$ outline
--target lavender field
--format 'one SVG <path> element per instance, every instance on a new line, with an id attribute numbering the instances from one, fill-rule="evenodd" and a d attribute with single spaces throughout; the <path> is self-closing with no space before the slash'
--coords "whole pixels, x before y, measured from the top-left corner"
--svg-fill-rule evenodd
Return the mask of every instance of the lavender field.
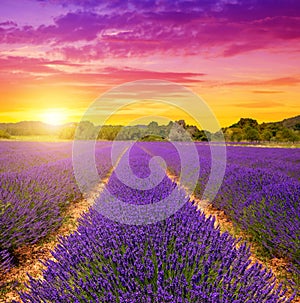
<path id="1" fill-rule="evenodd" d="M 288 264 L 291 280 L 288 294 L 285 286 L 280 286 L 271 271 L 258 263 L 252 261 L 249 246 L 227 232 L 222 232 L 216 227 L 214 218 L 205 216 L 182 187 L 171 179 L 169 175 L 180 175 L 181 169 L 180 155 L 170 142 L 137 142 L 130 151 L 130 168 L 136 177 L 146 180 L 152 172 L 149 164 L 153 156 L 160 156 L 165 160 L 168 174 L 156 162 L 158 175 L 162 173 L 160 182 L 146 189 L 134 188 L 121 182 L 117 170 L 123 167 L 122 156 L 114 170 L 110 155 L 112 146 L 111 142 L 97 142 L 95 151 L 96 167 L 101 180 L 109 176 L 106 187 L 95 200 L 93 205 L 80 219 L 77 231 L 61 239 L 53 254 L 54 260 L 49 260 L 42 279 L 30 278 L 28 288 L 20 294 L 20 302 L 203 302 L 222 303 L 293 302 L 299 285 L 300 267 L 300 156 L 299 149 L 267 148 L 228 146 L 225 176 L 216 196 L 210 203 L 216 208 L 224 211 L 230 220 L 262 247 L 268 257 L 284 258 Z M 63 224 L 66 209 L 83 197 L 77 185 L 72 164 L 72 144 L 67 142 L 56 143 L 0 142 L 0 171 L 1 175 L 0 200 L 0 270 L 8 272 L 19 263 L 14 251 L 21 245 L 31 245 L 44 239 Z M 194 195 L 201 200 L 210 175 L 212 162 L 209 145 L 196 144 L 200 165 L 199 177 Z M 173 201 L 168 207 L 172 208 L 172 215 L 162 220 L 155 220 L 166 211 L 166 206 L 158 203 L 171 195 Z M 129 209 L 142 211 L 121 212 L 120 203 L 129 204 Z M 122 173 L 126 179 L 133 178 L 132 174 L 123 169 Z M 185 170 L 193 172 L 194 168 L 192 162 Z M 147 211 L 154 205 L 156 211 Z M 129 221 L 136 224 L 124 224 Z M 294 295 L 290 289 L 295 288 Z"/>

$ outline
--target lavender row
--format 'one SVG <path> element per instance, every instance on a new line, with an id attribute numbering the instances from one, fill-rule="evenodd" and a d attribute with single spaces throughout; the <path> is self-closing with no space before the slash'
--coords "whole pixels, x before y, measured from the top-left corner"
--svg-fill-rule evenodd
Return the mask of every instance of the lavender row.
<path id="1" fill-rule="evenodd" d="M 72 159 L 70 157 L 37 166 L 30 166 L 20 172 L 14 172 L 8 171 L 1 174 L 0 187 L 0 269 L 6 270 L 13 266 L 16 261 L 14 257 L 14 250 L 18 247 L 24 244 L 32 244 L 37 242 L 59 227 L 62 224 L 66 207 L 74 201 L 78 200 L 82 196 L 77 186 L 77 182 L 73 173 Z M 97 150 L 96 154 L 101 154 L 101 158 L 98 162 L 98 170 L 101 177 L 105 176 L 111 167 L 109 159 L 110 153 L 110 148 L 103 148 L 100 146 Z M 25 157 L 34 157 L 34 148 L 26 150 L 30 156 L 25 155 Z M 50 159 L 60 158 L 59 154 Z M 23 161 L 21 157 L 16 159 L 20 162 Z M 22 143 L 19 143 L 18 149 L 21 149 Z M 62 157 L 66 156 L 63 149 L 62 152 Z M 37 156 L 38 158 L 41 151 L 39 150 Z M 18 162 L 14 165 L 18 168 Z M 47 154 L 48 150 L 43 153 Z"/>
<path id="2" fill-rule="evenodd" d="M 37 142 L 17 142 L 2 141 L 0 145 L 0 172 L 19 172 L 30 169 L 30 168 L 57 161 L 63 159 L 70 158 L 72 153 L 72 144 L 63 142 L 59 143 Z"/>
<path id="3" fill-rule="evenodd" d="M 291 263 L 295 275 L 300 273 L 299 259 L 300 253 L 300 209 L 299 205 L 300 197 L 300 156 L 299 149 L 243 147 L 231 147 L 227 147 L 226 171 L 222 185 L 215 199 L 211 201 L 214 206 L 223 210 L 237 224 L 245 230 L 273 256 L 287 258 Z M 201 198 L 207 184 L 211 170 L 211 153 L 208 145 L 198 144 L 197 148 L 199 153 L 200 169 L 198 182 L 195 193 Z M 180 174 L 180 163 L 171 160 L 179 156 L 166 144 L 165 155 L 171 164 L 171 170 L 177 174 Z M 153 145 L 152 149 L 163 149 L 163 143 L 158 147 Z"/>
<path id="4" fill-rule="evenodd" d="M 300 196 L 300 183 L 294 180 L 276 172 L 265 169 L 251 168 L 247 168 L 231 165 L 228 170 L 223 184 L 217 197 L 213 202 L 215 206 L 223 210 L 241 227 L 245 230 L 273 256 L 286 258 L 294 265 L 294 269 L 300 269 L 299 264 L 296 263 L 300 255 L 300 210 L 299 206 Z"/>
<path id="5" fill-rule="evenodd" d="M 300 254 L 300 209 L 299 205 L 300 197 L 300 185 L 299 181 L 300 163 L 300 156 L 299 149 L 287 149 L 239 147 L 232 147 L 228 149 L 228 164 L 223 184 L 216 199 L 212 202 L 215 206 L 222 209 L 241 227 L 245 230 L 273 256 L 287 258 L 292 264 L 293 272 L 297 273 L 300 269 L 298 262 Z"/>
<path id="6" fill-rule="evenodd" d="M 225 211 L 228 216 L 264 247 L 267 252 L 273 256 L 287 258 L 291 263 L 292 271 L 296 277 L 300 272 L 299 260 L 300 252 L 299 235 L 300 227 L 300 210 L 299 206 L 300 196 L 300 156 L 299 149 L 266 148 L 248 147 L 231 147 L 227 147 L 226 171 L 222 185 L 216 197 L 211 201 L 214 206 Z M 195 192 L 198 197 L 202 198 L 211 173 L 211 153 L 209 145 L 197 144 L 197 148 L 199 155 L 200 168 L 198 182 Z M 165 156 L 169 164 L 169 170 L 173 173 L 179 175 L 181 171 L 180 162 L 175 160 L 180 156 L 170 143 L 164 143 L 152 144 L 148 143 L 147 149 L 154 153 L 160 150 Z M 215 159 L 217 163 L 221 159 Z"/>
<path id="7" fill-rule="evenodd" d="M 266 169 L 272 173 L 273 172 L 279 173 L 288 177 L 290 177 L 299 182 L 300 180 L 300 155 L 299 148 L 270 148 L 248 147 L 233 147 L 229 146 L 227 149 L 227 153 L 228 157 L 227 161 L 229 165 L 234 164 L 245 167 L 261 169 Z"/>
<path id="8" fill-rule="evenodd" d="M 280 289 L 275 290 L 275 283 L 271 272 L 262 269 L 259 264 L 251 264 L 249 249 L 245 244 L 237 245 L 237 241 L 227 233 L 221 233 L 219 229 L 214 227 L 214 219 L 208 218 L 198 212 L 192 203 L 186 203 L 174 214 L 166 219 L 152 224 L 138 225 L 127 225 L 109 219 L 99 212 L 99 205 L 106 205 L 108 195 L 112 194 L 115 199 L 136 207 L 159 204 L 158 200 L 169 195 L 171 191 L 176 192 L 178 200 L 188 200 L 170 179 L 162 178 L 161 182 L 150 191 L 131 188 L 119 181 L 115 172 L 110 178 L 107 190 L 99 198 L 94 208 L 84 215 L 76 232 L 67 237 L 61 239 L 60 244 L 53 253 L 55 260 L 47 262 L 47 267 L 41 280 L 30 279 L 29 291 L 21 294 L 22 302 L 137 302 L 209 302 L 219 303 L 291 302 L 292 298 L 285 298 L 285 292 Z M 126 171 L 123 176 L 135 178 L 137 176 L 146 179 L 151 173 L 148 166 L 149 156 L 136 146 L 131 154 L 130 166 L 135 176 Z M 114 203 L 109 203 L 109 211 L 114 211 Z M 139 212 L 127 216 L 137 216 Z M 147 216 L 156 216 L 152 212 Z"/>

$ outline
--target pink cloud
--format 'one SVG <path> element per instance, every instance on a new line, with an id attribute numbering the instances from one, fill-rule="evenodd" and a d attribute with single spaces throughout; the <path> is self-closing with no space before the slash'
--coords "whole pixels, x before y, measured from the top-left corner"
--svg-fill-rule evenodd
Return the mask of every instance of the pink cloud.
<path id="1" fill-rule="evenodd" d="M 89 72 L 80 70 L 80 65 L 72 64 L 59 60 L 50 60 L 34 58 L 20 57 L 11 57 L 0 57 L 0 82 L 4 87 L 17 85 L 19 87 L 23 85 L 37 86 L 46 85 L 52 85 L 75 86 L 79 84 L 83 87 L 95 87 L 103 85 L 116 85 L 131 81 L 146 79 L 151 79 L 166 80 L 189 85 L 203 82 L 204 73 L 182 72 L 165 72 L 155 71 L 125 67 L 123 68 L 109 67 L 94 70 Z M 73 71 L 67 72 L 58 68 L 59 65 L 64 66 L 69 66 L 74 67 Z"/>
<path id="2" fill-rule="evenodd" d="M 242 44 L 235 44 L 231 45 L 226 49 L 225 49 L 223 53 L 224 57 L 230 57 L 238 54 L 247 52 L 259 49 L 266 48 L 266 44 L 268 43 L 262 44 L 264 43 L 258 43 L 254 41 L 255 42 L 251 42 Z"/>
<path id="3" fill-rule="evenodd" d="M 131 81 L 139 80 L 144 79 L 153 79 L 173 81 L 179 83 L 188 83 L 193 84 L 202 82 L 203 80 L 199 79 L 206 75 L 202 73 L 191 73 L 169 72 L 150 71 L 141 69 L 125 68 L 107 67 L 95 72 L 86 73 L 82 72 L 78 73 L 61 73 L 57 75 L 53 75 L 45 77 L 40 81 L 47 83 L 55 83 L 53 82 L 68 84 L 80 83 L 83 85 L 92 85 L 105 83 L 108 85 L 116 85 Z"/>
<path id="4" fill-rule="evenodd" d="M 0 42 L 12 44 L 16 43 L 44 45 L 70 59 L 76 59 L 91 60 L 104 57 L 118 57 L 145 56 L 155 53 L 161 53 L 178 55 L 199 54 L 206 49 L 213 47 L 224 48 L 223 52 L 216 54 L 227 57 L 259 49 L 280 48 L 283 41 L 291 41 L 291 45 L 296 48 L 300 41 L 300 18 L 292 16 L 275 16 L 252 20 L 236 20 L 225 10 L 221 18 L 216 12 L 207 15 L 200 11 L 194 11 L 188 12 L 171 10 L 167 11 L 142 11 L 130 12 L 126 10 L 99 14 L 89 11 L 83 11 L 71 12 L 54 18 L 54 25 L 42 25 L 36 28 L 32 26 L 15 27 L 0 26 Z M 79 41 L 84 42 L 79 46 L 73 44 Z"/>
<path id="5" fill-rule="evenodd" d="M 16 71 L 28 73 L 32 72 L 45 73 L 60 73 L 60 70 L 54 67 L 58 65 L 65 66 L 77 66 L 77 64 L 71 63 L 61 60 L 51 60 L 40 58 L 34 58 L 15 56 L 2 56 L 0 59 L 0 72 L 5 72 L 10 73 Z"/>
<path id="6" fill-rule="evenodd" d="M 225 85 L 232 86 L 289 86 L 298 85 L 300 82 L 300 78 L 298 77 L 291 76 L 287 77 L 283 77 L 271 79 L 263 80 L 243 81 L 230 82 L 225 84 Z"/>

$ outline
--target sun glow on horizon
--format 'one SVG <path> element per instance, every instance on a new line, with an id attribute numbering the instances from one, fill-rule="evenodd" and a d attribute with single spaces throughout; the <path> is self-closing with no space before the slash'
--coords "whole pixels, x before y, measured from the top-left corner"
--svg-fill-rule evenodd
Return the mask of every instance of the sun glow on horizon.
<path id="1" fill-rule="evenodd" d="M 52 125 L 60 125 L 67 122 L 67 115 L 64 109 L 48 109 L 42 113 L 40 117 L 42 121 L 43 122 Z"/>

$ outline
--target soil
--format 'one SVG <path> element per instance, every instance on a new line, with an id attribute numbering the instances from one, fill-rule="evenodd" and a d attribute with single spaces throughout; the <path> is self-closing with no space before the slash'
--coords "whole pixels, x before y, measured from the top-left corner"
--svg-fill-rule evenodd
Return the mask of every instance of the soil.
<path id="1" fill-rule="evenodd" d="M 79 201 L 72 203 L 66 211 L 66 219 L 60 228 L 48 236 L 47 239 L 33 245 L 25 245 L 16 250 L 16 254 L 20 263 L 5 274 L 0 272 L 0 303 L 9 302 L 13 300 L 20 301 L 18 291 L 26 290 L 24 283 L 29 281 L 27 274 L 35 278 L 42 278 L 42 272 L 46 267 L 41 263 L 53 258 L 51 253 L 55 248 L 60 237 L 69 235 L 77 229 L 79 219 L 83 213 L 87 212 L 97 196 L 104 189 L 109 177 L 107 177 L 88 197 Z M 195 196 L 191 196 L 191 200 L 196 202 L 199 210 L 204 212 L 207 217 L 211 216 L 215 217 L 215 225 L 220 227 L 221 232 L 228 231 L 233 237 L 240 237 L 243 241 L 247 241 L 250 247 L 252 263 L 258 262 L 268 269 L 271 269 L 279 284 L 281 276 L 285 274 L 288 262 L 282 258 L 271 258 L 262 260 L 256 253 L 258 249 L 256 242 L 250 242 L 247 234 L 241 231 L 237 232 L 235 227 L 223 211 L 215 208 L 207 201 L 202 201 Z M 175 175 L 167 174 L 173 181 L 178 183 L 178 179 Z M 300 298 L 296 298 L 292 303 L 300 303 Z"/>
<path id="2" fill-rule="evenodd" d="M 191 195 L 191 201 L 194 201 L 198 207 L 198 210 L 204 213 L 207 218 L 211 216 L 215 218 L 215 227 L 219 226 L 222 233 L 226 231 L 236 238 L 241 238 L 242 241 L 240 243 L 246 242 L 250 248 L 251 256 L 250 258 L 251 262 L 250 266 L 257 262 L 265 268 L 271 270 L 276 279 L 276 284 L 278 287 L 280 283 L 284 283 L 287 277 L 289 277 L 288 268 L 289 261 L 283 258 L 272 258 L 260 257 L 257 252 L 261 251 L 261 247 L 251 239 L 247 233 L 241 230 L 238 230 L 237 228 L 225 213 L 225 212 L 215 207 L 208 201 L 204 201 L 200 199 L 195 195 Z M 170 179 L 175 182 L 180 186 L 178 177 L 168 172 L 167 174 Z M 299 294 L 291 303 L 300 303 L 300 297 Z M 293 295 L 290 289 L 287 293 L 288 296 Z"/>
<path id="3" fill-rule="evenodd" d="M 66 218 L 60 228 L 46 237 L 48 238 L 33 245 L 25 245 L 19 248 L 14 252 L 18 260 L 18 264 L 6 273 L 0 272 L 0 303 L 9 302 L 13 300 L 20 301 L 20 297 L 18 291 L 26 290 L 24 284 L 30 280 L 27 274 L 35 278 L 42 278 L 42 271 L 46 268 L 40 261 L 44 262 L 53 258 L 51 253 L 57 245 L 60 237 L 67 236 L 76 230 L 78 225 L 78 220 L 90 207 L 94 202 L 96 198 L 104 188 L 105 184 L 109 181 L 107 176 L 99 185 L 88 197 L 70 204 L 70 205 L 66 211 L 65 218 Z"/>

